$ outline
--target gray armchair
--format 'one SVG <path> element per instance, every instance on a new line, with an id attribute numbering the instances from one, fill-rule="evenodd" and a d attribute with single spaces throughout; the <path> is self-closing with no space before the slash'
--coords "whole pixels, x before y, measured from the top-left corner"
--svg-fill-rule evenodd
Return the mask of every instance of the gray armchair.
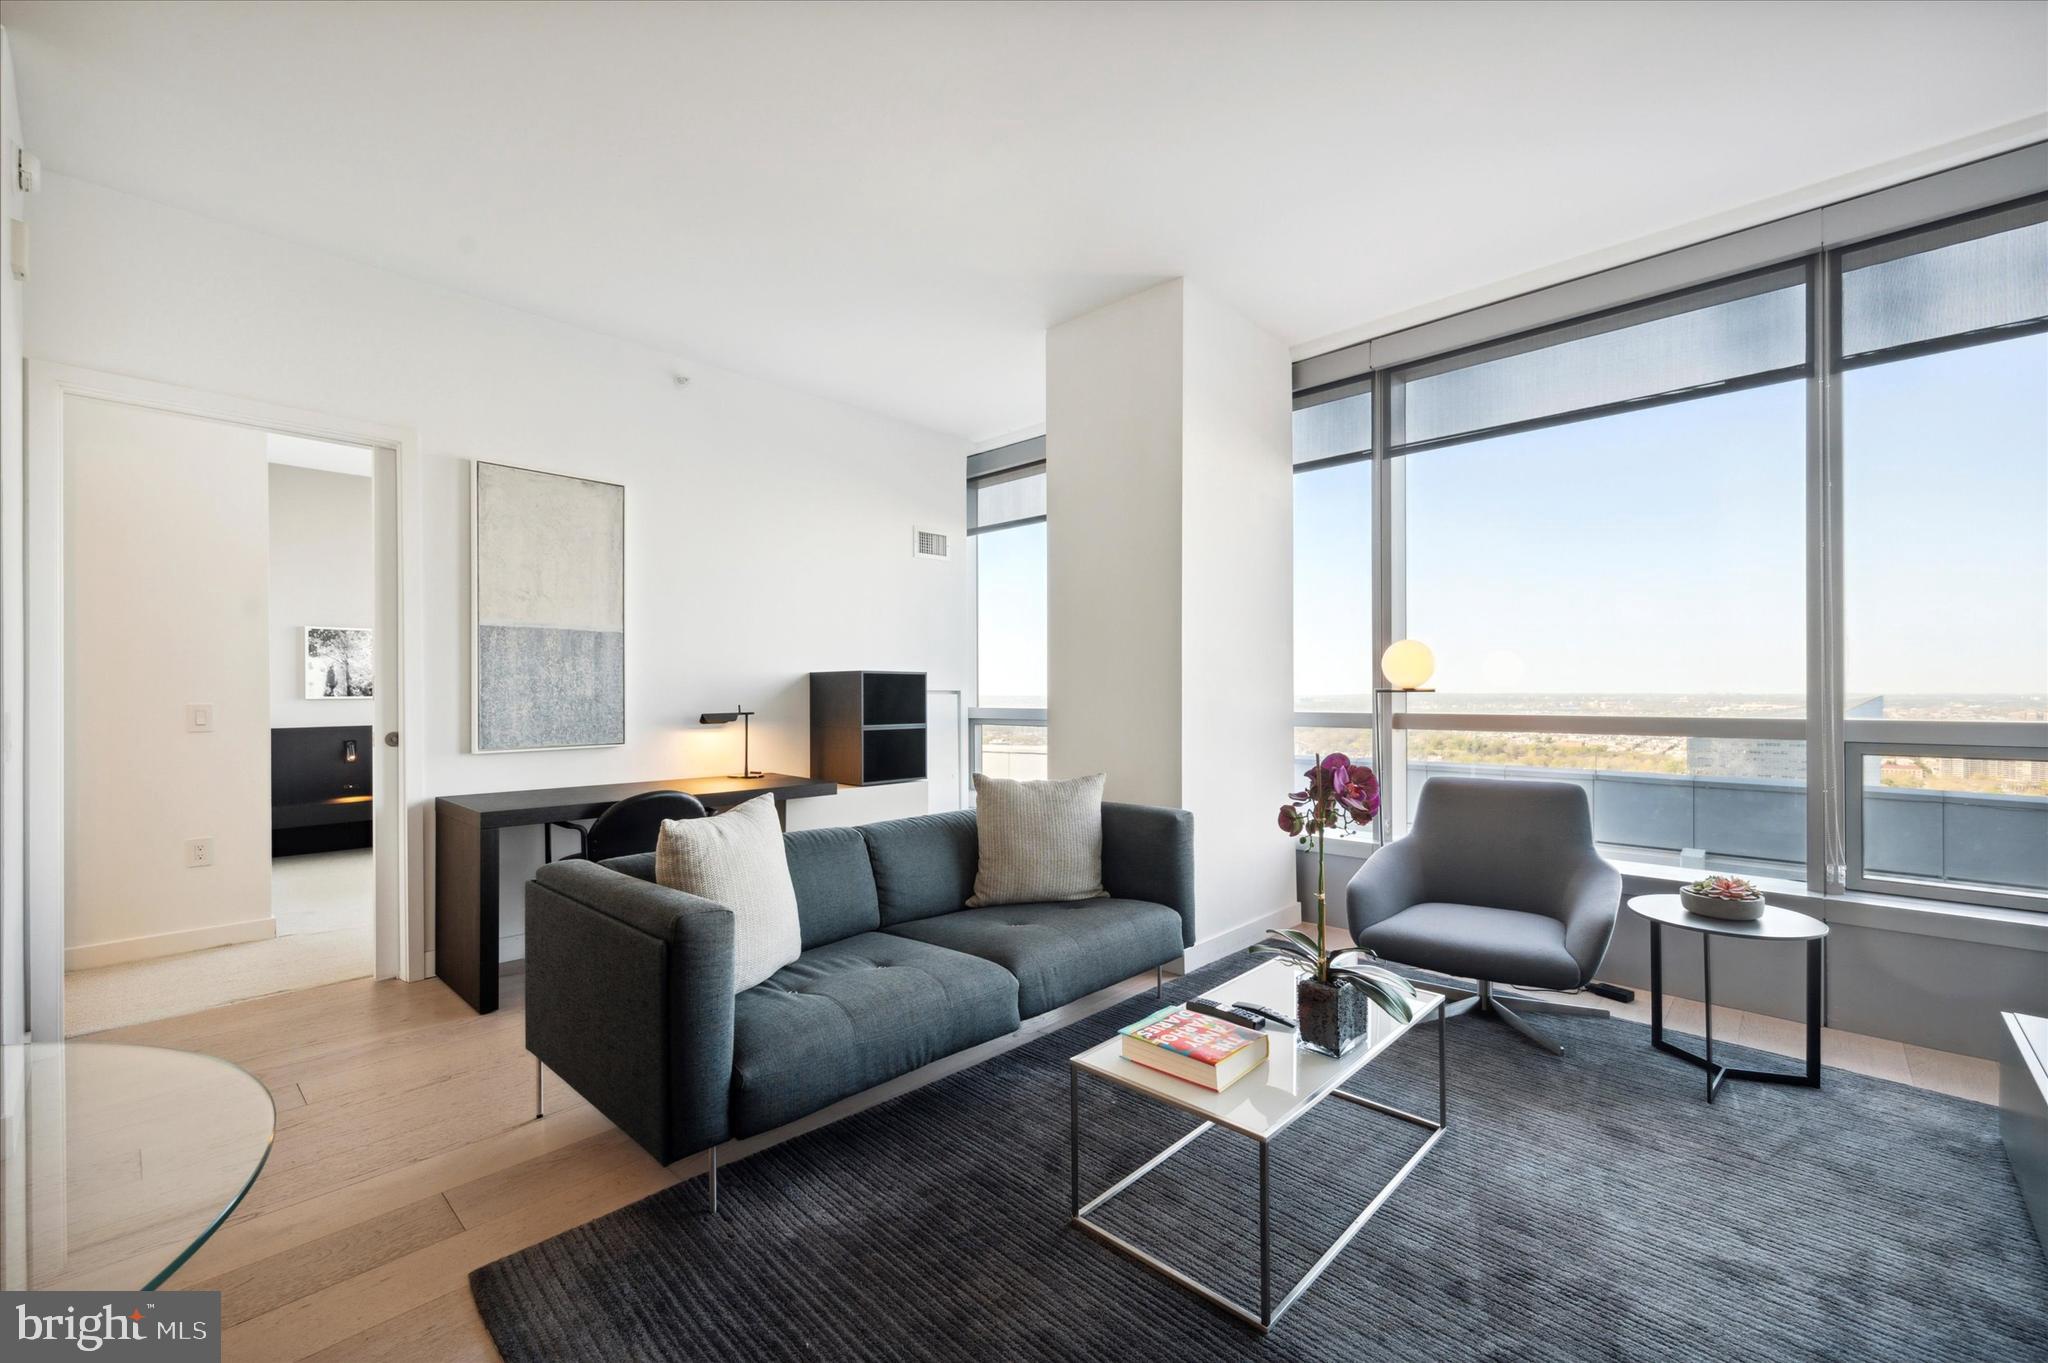
<path id="1" fill-rule="evenodd" d="M 1474 978 L 1477 987 L 1446 1006 L 1447 1017 L 1471 1011 L 1493 1015 L 1539 1046 L 1560 1056 L 1564 1050 L 1516 1012 L 1605 1016 L 1607 1010 L 1496 992 L 1499 982 L 1546 989 L 1577 989 L 1591 983 L 1613 936 L 1623 879 L 1594 849 L 1588 800 L 1581 788 L 1568 782 L 1434 777 L 1423 785 L 1412 831 L 1369 858 L 1347 887 L 1347 905 L 1352 938 L 1389 961 L 1445 975 Z"/>

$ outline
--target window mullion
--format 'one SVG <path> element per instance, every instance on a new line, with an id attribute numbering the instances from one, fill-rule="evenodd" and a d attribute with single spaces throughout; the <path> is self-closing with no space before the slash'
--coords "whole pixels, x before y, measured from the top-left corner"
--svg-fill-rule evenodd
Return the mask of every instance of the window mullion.
<path id="1" fill-rule="evenodd" d="M 1808 383 L 1807 571 L 1805 607 L 1808 625 L 1807 707 L 1808 711 L 1808 887 L 1817 894 L 1841 893 L 1846 887 L 1846 847 L 1844 781 L 1850 779 L 1841 744 L 1846 701 L 1843 662 L 1844 614 L 1841 595 L 1844 577 L 1840 354 L 1840 274 L 1838 254 L 1821 252 L 1809 261 L 1809 348 L 1814 360 Z"/>
<path id="2" fill-rule="evenodd" d="M 1375 688 L 1387 685 L 1379 670 L 1379 660 L 1405 627 L 1405 499 L 1398 463 L 1390 452 L 1393 447 L 1391 388 L 1388 375 L 1374 374 L 1372 445 L 1373 484 L 1370 541 L 1372 601 L 1372 639 L 1369 675 Z M 1397 698 L 1376 693 L 1372 710 L 1374 742 L 1373 764 L 1381 781 L 1382 809 L 1372 833 L 1382 845 L 1397 836 L 1398 812 L 1406 809 L 1405 741 L 1394 734 L 1390 711 Z"/>

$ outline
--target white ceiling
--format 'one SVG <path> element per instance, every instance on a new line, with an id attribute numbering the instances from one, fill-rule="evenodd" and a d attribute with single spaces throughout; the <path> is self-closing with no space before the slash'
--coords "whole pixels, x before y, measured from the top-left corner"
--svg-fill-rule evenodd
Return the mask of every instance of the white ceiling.
<path id="1" fill-rule="evenodd" d="M 7 0 L 27 139 L 50 169 L 219 217 L 434 282 L 981 440 L 1043 419 L 1042 331 L 1050 324 L 1167 276 L 1200 280 L 1305 354 L 1315 343 L 1530 284 L 1617 253 L 1770 216 L 1808 187 L 1905 157 L 1914 168 L 2048 128 L 2048 4 L 991 4 L 78 4 Z"/>

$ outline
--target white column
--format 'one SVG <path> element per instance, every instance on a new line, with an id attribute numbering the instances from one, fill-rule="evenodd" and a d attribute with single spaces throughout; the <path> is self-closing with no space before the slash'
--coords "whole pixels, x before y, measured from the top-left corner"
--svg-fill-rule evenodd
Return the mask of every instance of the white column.
<path id="1" fill-rule="evenodd" d="M 1273 817 L 1289 785 L 1292 699 L 1290 366 L 1284 345 L 1196 286 L 1175 279 L 1066 322 L 1048 333 L 1049 762 L 1054 778 L 1106 771 L 1108 798 L 1186 807 L 1195 815 L 1198 960 L 1236 947 L 1296 915 L 1291 846 Z"/>

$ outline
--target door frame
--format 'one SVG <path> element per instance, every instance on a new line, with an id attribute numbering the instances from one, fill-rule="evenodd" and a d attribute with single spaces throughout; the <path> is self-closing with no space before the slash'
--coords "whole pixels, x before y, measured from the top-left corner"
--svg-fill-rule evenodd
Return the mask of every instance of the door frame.
<path id="1" fill-rule="evenodd" d="M 71 397 L 85 398 L 372 448 L 379 678 L 376 730 L 378 807 L 373 814 L 376 840 L 392 848 L 377 864 L 376 977 L 415 980 L 425 977 L 424 764 L 409 753 L 425 730 L 421 478 L 418 439 L 410 429 L 29 358 L 25 386 L 27 421 L 22 486 L 4 489 L 22 515 L 24 552 L 20 565 L 3 565 L 9 576 L 19 574 L 24 627 L 20 662 L 25 680 L 25 741 L 5 751 L 6 790 L 34 794 L 5 804 L 9 838 L 19 829 L 23 858 L 9 866 L 25 901 L 27 1027 L 37 1040 L 62 1040 L 66 910 L 64 858 L 65 820 L 64 404 Z M 405 741 L 387 748 L 383 736 L 395 733 Z M 395 553 L 385 547 L 395 533 Z"/>

